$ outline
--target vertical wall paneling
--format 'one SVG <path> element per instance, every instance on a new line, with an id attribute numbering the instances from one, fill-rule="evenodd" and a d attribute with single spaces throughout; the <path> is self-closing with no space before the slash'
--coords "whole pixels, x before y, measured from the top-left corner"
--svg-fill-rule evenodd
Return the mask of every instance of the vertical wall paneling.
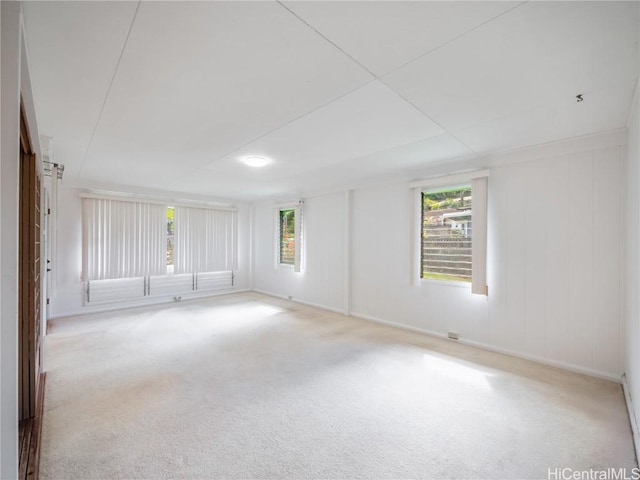
<path id="1" fill-rule="evenodd" d="M 351 254 L 352 250 L 351 235 L 351 199 L 352 195 L 351 190 L 345 190 L 344 207 L 344 259 L 345 257 L 343 274 L 344 276 L 344 293 L 343 306 L 345 315 L 349 316 L 351 312 Z"/>
<path id="2" fill-rule="evenodd" d="M 526 340 L 526 303 L 527 231 L 526 204 L 527 175 L 530 171 L 526 164 L 518 164 L 509 167 L 509 179 L 507 187 L 507 199 L 506 218 L 501 219 L 506 225 L 506 241 L 508 245 L 506 264 L 504 272 L 506 283 L 506 290 L 505 294 L 508 341 L 508 348 L 521 352 L 529 353 Z"/>
<path id="3" fill-rule="evenodd" d="M 582 365 L 592 368 L 593 364 L 592 346 L 593 342 L 593 312 L 596 299 L 593 289 L 594 262 L 593 237 L 594 228 L 593 205 L 593 188 L 594 184 L 593 169 L 593 155 L 590 151 L 586 157 L 582 155 L 573 156 L 570 160 L 570 176 L 571 180 L 569 186 L 570 197 L 569 234 L 570 243 L 569 256 L 569 266 L 571 274 L 571 279 L 569 287 L 569 330 L 568 334 L 569 350 L 569 361 L 573 364 Z"/>
<path id="4" fill-rule="evenodd" d="M 442 335 L 455 330 L 462 341 L 610 378 L 619 378 L 621 267 L 621 239 L 620 146 L 593 150 L 583 149 L 569 154 L 559 146 L 556 153 L 521 162 L 491 167 L 488 196 L 488 298 L 472 295 L 469 287 L 425 280 L 411 281 L 416 268 L 413 249 L 416 234 L 413 216 L 417 194 L 406 184 L 387 185 L 310 198 L 306 202 L 307 269 L 301 275 L 283 268 L 274 269 L 268 240 L 273 234 L 269 204 L 258 204 L 254 218 L 256 275 L 255 289 L 344 312 L 348 299 L 345 293 L 348 282 L 351 314 Z"/>
<path id="5" fill-rule="evenodd" d="M 570 200 L 569 185 L 571 181 L 569 170 L 569 161 L 565 158 L 553 158 L 545 162 L 545 168 L 547 172 L 543 197 L 545 201 L 543 207 L 548 213 L 546 217 L 547 228 L 546 243 L 545 281 L 546 291 L 546 316 L 547 348 L 546 357 L 555 361 L 568 362 L 567 340 L 569 336 L 569 301 L 568 297 L 570 273 L 569 264 L 570 238 L 569 221 Z"/>
<path id="6" fill-rule="evenodd" d="M 303 223 L 304 239 L 303 258 L 303 272 L 297 272 L 285 265 L 277 265 L 274 259 L 273 239 L 277 233 L 277 226 L 273 221 L 273 205 L 269 203 L 255 205 L 254 222 L 254 260 L 255 264 L 254 289 L 261 291 L 344 312 L 345 308 L 344 286 L 346 277 L 345 268 L 346 248 L 345 217 L 346 201 L 344 192 L 305 199 Z"/>
<path id="7" fill-rule="evenodd" d="M 506 269 L 509 246 L 506 240 L 506 222 L 502 220 L 507 218 L 508 188 L 509 171 L 506 167 L 493 170 L 489 179 L 488 210 L 488 248 L 487 269 L 489 293 L 488 297 L 489 305 L 489 343 L 501 348 L 507 348 L 507 337 L 506 298 L 507 292 Z"/>
<path id="8" fill-rule="evenodd" d="M 619 161 L 611 162 L 609 152 L 605 150 L 594 151 L 593 168 L 594 173 L 593 192 L 593 278 L 593 294 L 595 299 L 593 307 L 593 360 L 595 369 L 603 371 L 616 371 L 620 369 L 617 352 L 620 323 L 619 298 L 619 264 L 615 261 L 619 256 L 620 232 L 620 199 L 616 192 L 619 180 Z"/>
<path id="9" fill-rule="evenodd" d="M 546 293 L 545 282 L 547 250 L 546 238 L 547 234 L 547 217 L 554 214 L 553 206 L 547 206 L 545 201 L 546 189 L 546 170 L 543 162 L 528 162 L 525 168 L 525 174 L 527 179 L 526 198 L 526 204 L 524 214 L 526 221 L 526 265 L 525 278 L 526 292 L 525 297 L 526 313 L 524 313 L 525 321 L 526 348 L 529 353 L 542 358 L 546 353 Z"/>
<path id="10" fill-rule="evenodd" d="M 624 183 L 626 192 L 626 200 L 624 221 L 626 238 L 624 239 L 625 251 L 621 258 L 626 266 L 624 273 L 624 281 L 626 288 L 623 294 L 625 318 L 624 331 L 624 369 L 627 385 L 627 392 L 630 399 L 630 413 L 636 444 L 636 451 L 640 452 L 640 442 L 638 436 L 638 421 L 640 417 L 640 299 L 638 293 L 640 289 L 640 120 L 638 91 L 636 95 L 628 122 L 628 145 L 624 156 L 625 166 L 622 170 L 624 174 L 621 179 Z"/>

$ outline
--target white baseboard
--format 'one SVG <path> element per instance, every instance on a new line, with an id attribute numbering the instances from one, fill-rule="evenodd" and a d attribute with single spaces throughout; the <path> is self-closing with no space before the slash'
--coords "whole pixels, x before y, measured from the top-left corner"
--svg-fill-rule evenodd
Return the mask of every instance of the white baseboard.
<path id="1" fill-rule="evenodd" d="M 74 312 L 67 312 L 50 316 L 47 320 L 53 320 L 78 316 L 125 310 L 136 308 L 141 308 L 160 305 L 178 303 L 171 297 L 165 297 L 141 302 L 102 306 L 88 306 L 84 309 Z M 195 300 L 201 300 L 206 298 L 232 294 L 250 292 L 250 289 L 240 289 L 238 290 L 228 290 L 213 292 L 198 294 L 182 294 L 180 302 L 185 302 Z"/>
<path id="2" fill-rule="evenodd" d="M 450 340 L 465 345 L 497 353 L 527 360 L 577 373 L 618 383 L 622 382 L 621 378 L 615 375 L 587 368 L 523 353 L 471 340 L 460 338 L 458 341 Z M 411 331 L 435 337 L 449 340 L 447 335 L 443 333 L 419 328 L 378 318 L 353 312 L 350 314 L 354 317 Z"/>
<path id="3" fill-rule="evenodd" d="M 634 407 L 628 385 L 626 375 L 622 375 L 622 384 L 631 427 L 633 440 L 636 454 L 636 459 L 640 459 L 640 433 Z"/>
<path id="4" fill-rule="evenodd" d="M 344 315 L 344 310 L 330 307 L 324 305 L 318 304 L 295 298 L 290 298 L 287 296 L 282 295 L 271 292 L 258 289 L 253 289 L 254 292 L 282 299 L 296 303 L 304 305 L 309 306 L 323 310 Z"/>
<path id="5" fill-rule="evenodd" d="M 546 365 L 618 383 L 623 383 L 621 377 L 611 374 L 575 365 L 523 353 L 475 341 L 462 338 L 455 342 L 489 351 L 527 360 Z M 216 292 L 195 296 L 184 297 L 182 301 L 196 300 L 208 297 L 254 291 L 258 293 L 331 312 L 344 315 L 344 310 L 310 302 L 259 289 L 243 289 L 239 290 Z M 449 339 L 445 333 L 432 331 L 355 312 L 351 312 L 351 316 L 365 320 L 443 339 Z M 121 305 L 93 310 L 85 310 L 67 314 L 52 316 L 49 320 L 96 313 L 100 313 L 176 302 L 170 299 L 162 299 L 153 302 L 131 305 Z"/>
<path id="6" fill-rule="evenodd" d="M 620 376 L 613 374 L 554 360 L 544 358 L 499 347 L 495 347 L 484 343 L 461 339 L 460 343 L 498 353 L 527 360 L 538 363 L 557 368 L 605 380 L 620 384 L 622 381 Z"/>
<path id="7" fill-rule="evenodd" d="M 361 319 L 402 329 L 422 334 L 425 334 L 437 338 L 448 339 L 447 335 L 442 333 L 419 328 L 408 325 L 402 324 L 367 315 L 354 312 L 352 312 L 351 316 Z"/>

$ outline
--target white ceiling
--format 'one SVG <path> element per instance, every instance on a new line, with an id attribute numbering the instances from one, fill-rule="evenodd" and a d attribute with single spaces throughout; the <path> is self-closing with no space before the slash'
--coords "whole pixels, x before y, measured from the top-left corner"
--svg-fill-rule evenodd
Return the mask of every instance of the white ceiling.
<path id="1" fill-rule="evenodd" d="M 65 165 L 65 182 L 76 185 L 116 185 L 202 194 L 213 197 L 246 200 L 343 188 L 367 182 L 403 178 L 428 165 L 625 127 L 638 75 L 639 2 L 425 2 L 383 1 L 328 2 L 48 2 L 23 3 L 34 94 L 40 133 L 54 138 L 54 160 Z M 241 156 L 266 155 L 274 161 L 267 167 L 255 170 L 240 163 Z M 584 95 L 584 102 L 576 102 L 576 94 Z"/>

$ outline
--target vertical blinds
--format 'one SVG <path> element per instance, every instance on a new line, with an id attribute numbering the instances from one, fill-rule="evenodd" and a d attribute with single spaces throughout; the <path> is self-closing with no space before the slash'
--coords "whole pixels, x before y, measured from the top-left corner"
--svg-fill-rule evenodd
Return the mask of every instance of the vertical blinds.
<path id="1" fill-rule="evenodd" d="M 166 274 L 166 240 L 165 236 L 166 222 L 166 206 L 162 205 L 137 202 L 95 198 L 82 198 L 83 229 L 83 277 L 84 281 Z"/>
<path id="2" fill-rule="evenodd" d="M 174 262 L 175 273 L 207 272 L 235 270 L 237 261 L 237 211 L 191 207 L 175 206 L 175 231 Z"/>

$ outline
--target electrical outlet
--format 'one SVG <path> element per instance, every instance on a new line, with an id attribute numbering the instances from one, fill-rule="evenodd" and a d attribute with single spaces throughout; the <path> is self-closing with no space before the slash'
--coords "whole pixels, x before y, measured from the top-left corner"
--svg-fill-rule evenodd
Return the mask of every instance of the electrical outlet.
<path id="1" fill-rule="evenodd" d="M 459 334 L 456 332 L 448 332 L 448 338 L 454 340 L 458 340 L 459 338 Z"/>

